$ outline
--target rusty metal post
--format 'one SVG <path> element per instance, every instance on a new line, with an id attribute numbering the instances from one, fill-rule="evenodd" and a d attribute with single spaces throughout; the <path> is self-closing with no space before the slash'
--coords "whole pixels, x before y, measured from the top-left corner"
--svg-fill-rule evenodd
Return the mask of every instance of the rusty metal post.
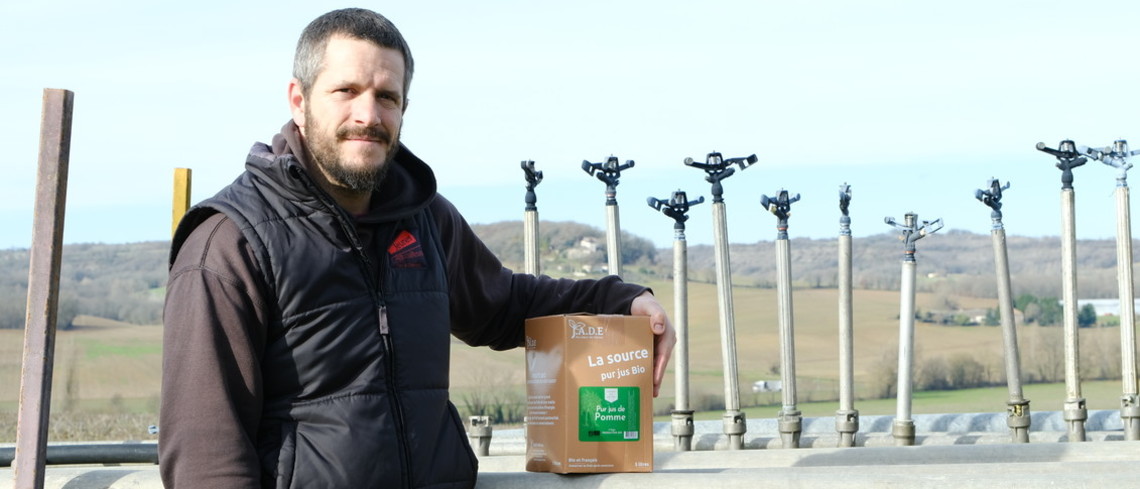
<path id="1" fill-rule="evenodd" d="M 172 235 L 174 234 L 182 218 L 189 209 L 191 196 L 191 183 L 192 173 L 190 168 L 175 168 L 174 181 L 172 215 Z"/>
<path id="2" fill-rule="evenodd" d="M 30 254 L 27 312 L 22 368 L 15 460 L 15 489 L 41 489 L 44 485 L 44 477 L 57 314 L 59 282 L 74 94 L 68 90 L 44 89 L 32 244 Z"/>

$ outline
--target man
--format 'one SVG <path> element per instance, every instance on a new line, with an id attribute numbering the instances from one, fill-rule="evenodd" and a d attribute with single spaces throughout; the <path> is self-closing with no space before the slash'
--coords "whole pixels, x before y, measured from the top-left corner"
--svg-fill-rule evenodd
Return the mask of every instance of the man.
<path id="1" fill-rule="evenodd" d="M 190 209 L 173 239 L 166 308 L 160 446 L 161 475 L 167 488 L 294 487 L 471 487 L 478 467 L 454 407 L 447 398 L 450 334 L 470 344 L 506 350 L 521 345 L 526 317 L 581 311 L 648 315 L 655 334 L 655 396 L 676 337 L 662 307 L 646 289 L 615 278 L 575 281 L 519 274 L 508 271 L 473 233 L 451 203 L 438 194 L 432 170 L 398 141 L 414 64 L 403 37 L 387 19 L 369 10 L 347 9 L 327 13 L 307 26 L 299 42 L 288 97 L 293 118 L 268 145 L 256 143 L 246 161 L 246 172 L 216 196 Z"/>

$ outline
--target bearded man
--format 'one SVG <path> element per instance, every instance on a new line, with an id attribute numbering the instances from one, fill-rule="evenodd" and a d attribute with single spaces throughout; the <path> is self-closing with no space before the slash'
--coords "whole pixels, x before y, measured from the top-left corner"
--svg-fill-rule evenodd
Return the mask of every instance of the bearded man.
<path id="1" fill-rule="evenodd" d="M 450 335 L 471 345 L 503 350 L 522 345 L 525 318 L 579 311 L 649 316 L 655 336 L 655 396 L 676 336 L 662 307 L 645 287 L 624 283 L 616 277 L 578 281 L 512 273 L 486 248 L 451 203 L 438 193 L 432 170 L 399 141 L 414 62 L 406 41 L 387 18 L 365 9 L 343 9 L 323 15 L 306 27 L 298 44 L 288 94 L 292 118 L 268 144 L 255 143 L 236 181 L 186 213 L 173 239 L 164 320 L 164 359 L 159 451 L 161 475 L 166 488 L 472 487 L 478 466 L 448 392 Z"/>

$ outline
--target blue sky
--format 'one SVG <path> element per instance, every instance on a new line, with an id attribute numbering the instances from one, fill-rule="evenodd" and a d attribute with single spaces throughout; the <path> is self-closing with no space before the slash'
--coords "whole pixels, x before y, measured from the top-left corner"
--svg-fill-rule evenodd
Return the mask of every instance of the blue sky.
<path id="1" fill-rule="evenodd" d="M 417 62 L 404 129 L 404 143 L 434 167 L 442 190 L 476 224 L 522 218 L 524 186 L 520 160 L 533 159 L 546 178 L 537 189 L 542 220 L 571 220 L 605 227 L 603 184 L 580 170 L 581 160 L 600 161 L 611 155 L 637 162 L 617 187 L 623 228 L 667 247 L 672 240 L 672 221 L 645 205 L 646 196 L 665 198 L 675 189 L 710 197 L 702 173 L 681 163 L 717 150 L 730 157 L 757 153 L 760 162 L 725 182 L 730 241 L 744 243 L 775 238 L 775 218 L 759 207 L 760 196 L 785 188 L 803 197 L 792 209 L 790 235 L 827 239 L 837 233 L 839 184 L 852 185 L 852 227 L 857 237 L 889 231 L 882 218 L 916 211 L 921 219 L 943 218 L 948 229 L 989 232 L 989 210 L 972 197 L 992 176 L 1013 183 L 1004 200 L 1007 232 L 1040 237 L 1059 234 L 1059 173 L 1052 158 L 1033 149 L 1040 140 L 1053 147 L 1063 138 L 1094 147 L 1131 137 L 1140 148 L 1139 3 L 1122 1 L 1044 2 L 1015 1 L 609 2 L 392 2 L 367 5 L 390 17 L 408 38 Z M 252 142 L 268 140 L 289 117 L 285 97 L 295 39 L 310 19 L 342 5 L 315 1 L 242 2 L 6 2 L 0 5 L 0 144 L 5 156 L 0 161 L 0 250 L 30 245 L 42 88 L 66 88 L 76 92 L 65 242 L 113 242 L 169 239 L 173 168 L 188 167 L 194 171 L 193 201 L 205 199 L 236 177 Z M 1076 170 L 1078 234 L 1084 239 L 1114 236 L 1114 171 L 1095 160 Z M 691 244 L 712 243 L 711 208 L 707 203 L 692 209 L 688 237 Z"/>

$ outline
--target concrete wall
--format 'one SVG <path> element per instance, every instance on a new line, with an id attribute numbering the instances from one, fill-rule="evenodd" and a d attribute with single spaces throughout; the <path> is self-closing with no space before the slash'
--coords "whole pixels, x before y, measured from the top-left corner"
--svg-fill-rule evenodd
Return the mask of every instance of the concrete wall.
<path id="1" fill-rule="evenodd" d="M 490 456 L 481 457 L 478 487 L 500 489 L 545 487 L 616 488 L 651 487 L 655 489 L 706 487 L 745 488 L 787 487 L 848 488 L 914 487 L 933 488 L 1049 487 L 1134 487 L 1140 479 L 1140 441 L 1123 441 L 1118 412 L 1093 411 L 1088 424 L 1088 443 L 1066 443 L 1060 413 L 1034 413 L 1031 444 L 1009 444 L 1003 414 L 947 415 L 916 416 L 917 446 L 895 447 L 889 435 L 890 417 L 866 417 L 862 423 L 856 448 L 835 448 L 834 421 L 831 417 L 805 419 L 802 446 L 813 448 L 781 449 L 773 420 L 750 420 L 746 451 L 711 450 L 723 445 L 719 421 L 697 423 L 697 452 L 674 452 L 668 423 L 655 423 L 655 471 L 648 474 L 600 474 L 567 476 L 525 472 L 521 430 L 503 430 L 494 434 Z M 49 466 L 44 486 L 49 489 L 162 489 L 155 464 L 115 466 Z M 0 469 L 0 487 L 12 487 L 14 476 L 12 469 Z"/>

